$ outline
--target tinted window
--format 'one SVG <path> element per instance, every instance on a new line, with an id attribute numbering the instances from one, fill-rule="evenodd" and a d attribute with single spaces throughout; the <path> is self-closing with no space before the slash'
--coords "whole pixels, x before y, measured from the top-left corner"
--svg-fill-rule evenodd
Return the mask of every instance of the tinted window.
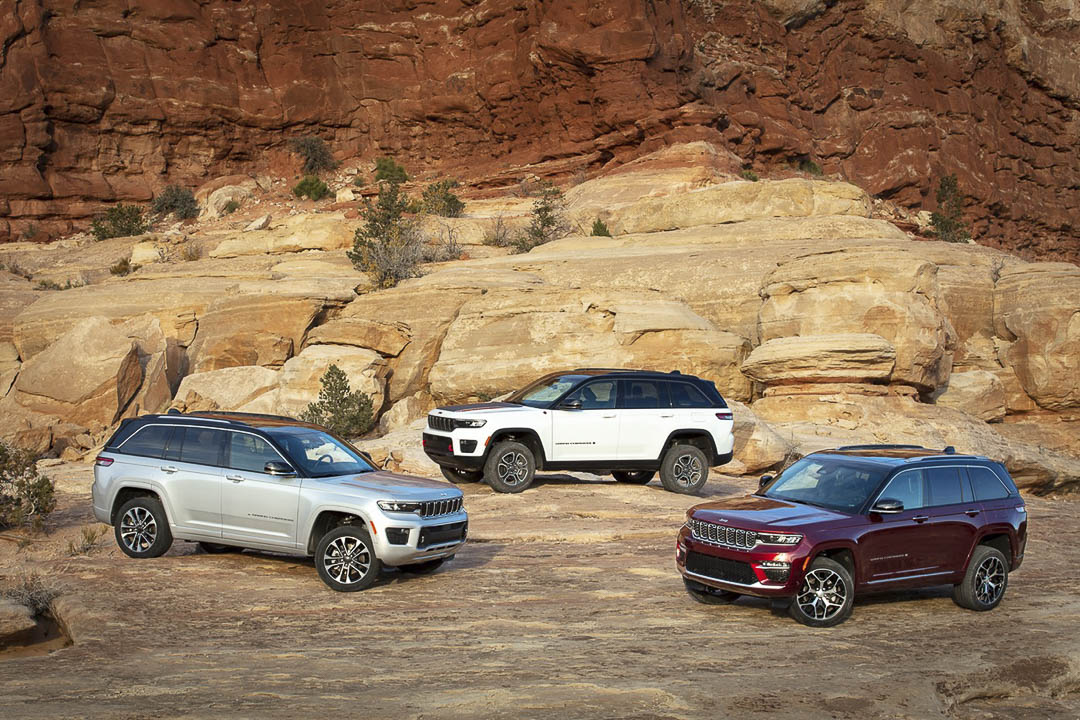
<path id="1" fill-rule="evenodd" d="M 856 461 L 818 456 L 807 456 L 783 471 L 764 493 L 766 497 L 795 501 L 848 512 L 855 511 L 865 503 L 868 497 L 880 483 L 884 473 L 878 468 Z"/>
<path id="2" fill-rule="evenodd" d="M 1006 498 L 1010 494 L 998 478 L 991 470 L 981 467 L 968 467 L 967 471 L 970 477 L 975 499 L 981 501 Z"/>
<path id="3" fill-rule="evenodd" d="M 299 466 L 311 477 L 323 477 L 370 472 L 375 470 L 355 449 L 324 432 L 314 429 L 290 427 L 271 427 L 262 429 L 272 436 L 279 447 L 284 447 L 294 467 Z"/>
<path id="4" fill-rule="evenodd" d="M 563 375 L 555 377 L 546 377 L 509 396 L 506 401 L 539 408 L 547 407 L 578 383 L 589 376 L 582 375 Z"/>
<path id="5" fill-rule="evenodd" d="M 221 466 L 224 447 L 228 439 L 226 431 L 213 429 L 190 427 L 185 427 L 182 445 L 179 458 L 181 462 L 215 466 Z"/>
<path id="6" fill-rule="evenodd" d="M 687 383 L 669 383 L 669 388 L 671 404 L 672 408 L 707 408 L 712 406 L 707 397 L 699 390 L 693 386 Z"/>
<path id="7" fill-rule="evenodd" d="M 582 404 L 582 409 L 614 409 L 616 405 L 616 383 L 613 379 L 588 383 L 568 396 L 566 400 L 580 400 Z"/>
<path id="8" fill-rule="evenodd" d="M 894 477 L 880 494 L 878 499 L 892 499 L 902 502 L 905 510 L 921 508 L 925 506 L 923 471 L 914 470 L 904 472 Z"/>
<path id="9" fill-rule="evenodd" d="M 150 457 L 161 458 L 170 432 L 173 431 L 171 427 L 160 425 L 150 425 L 142 428 L 134 433 L 121 447 L 121 451 L 127 454 Z"/>
<path id="10" fill-rule="evenodd" d="M 228 468 L 240 470 L 263 473 L 266 464 L 270 462 L 282 462 L 283 460 L 279 454 L 270 444 L 260 437 L 246 433 L 230 432 Z"/>
<path id="11" fill-rule="evenodd" d="M 649 380 L 631 380 L 624 381 L 625 399 L 623 404 L 626 409 L 653 409 L 661 407 L 659 387 L 657 382 Z"/>
<path id="12" fill-rule="evenodd" d="M 964 501 L 959 468 L 951 468 L 939 467 L 937 468 L 930 468 L 925 471 L 927 475 L 930 495 L 930 505 L 935 506 L 958 504 Z"/>

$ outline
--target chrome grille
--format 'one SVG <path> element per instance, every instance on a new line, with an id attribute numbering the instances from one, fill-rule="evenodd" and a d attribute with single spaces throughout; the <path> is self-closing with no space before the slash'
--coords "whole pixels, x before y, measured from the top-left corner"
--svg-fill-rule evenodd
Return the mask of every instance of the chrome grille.
<path id="1" fill-rule="evenodd" d="M 435 415 L 428 415 L 428 425 L 431 429 L 446 432 L 452 432 L 454 429 L 454 421 L 452 418 L 448 418 Z"/>
<path id="2" fill-rule="evenodd" d="M 695 539 L 714 544 L 741 549 L 752 549 L 758 542 L 758 534 L 752 531 L 728 527 L 723 525 L 692 519 L 690 523 L 692 535 Z"/>
<path id="3" fill-rule="evenodd" d="M 460 511 L 463 505 L 463 497 L 456 498 L 422 502 L 420 512 L 421 517 L 432 517 L 451 514 Z"/>

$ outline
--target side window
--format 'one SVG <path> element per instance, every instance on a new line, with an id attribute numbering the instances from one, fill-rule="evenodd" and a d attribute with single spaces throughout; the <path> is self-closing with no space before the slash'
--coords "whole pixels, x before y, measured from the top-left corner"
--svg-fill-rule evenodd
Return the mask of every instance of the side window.
<path id="1" fill-rule="evenodd" d="M 265 465 L 269 462 L 282 462 L 282 458 L 272 446 L 262 438 L 247 433 L 229 432 L 230 440 L 229 444 L 228 467 L 234 469 L 259 473 L 263 473 Z"/>
<path id="2" fill-rule="evenodd" d="M 887 498 L 897 500 L 903 503 L 905 510 L 917 509 L 925 506 L 923 471 L 914 470 L 903 472 L 893 478 L 879 495 L 882 499 Z"/>
<path id="3" fill-rule="evenodd" d="M 623 402 L 624 409 L 653 409 L 667 406 L 666 398 L 662 405 L 659 383 L 651 380 L 643 380 L 629 379 L 624 381 L 625 395 Z"/>
<path id="4" fill-rule="evenodd" d="M 570 400 L 581 400 L 583 410 L 594 409 L 614 409 L 616 405 L 616 382 L 612 380 L 602 380 L 588 383 L 572 393 L 566 398 Z"/>
<path id="5" fill-rule="evenodd" d="M 149 425 L 137 431 L 123 443 L 119 449 L 125 454 L 157 458 L 161 458 L 170 433 L 173 428 L 163 425 Z"/>
<path id="6" fill-rule="evenodd" d="M 226 431 L 206 428 L 189 427 L 184 428 L 183 444 L 180 448 L 179 461 L 203 465 L 221 466 L 226 442 L 228 440 Z"/>
<path id="7" fill-rule="evenodd" d="M 688 383 L 682 382 L 668 383 L 672 408 L 709 408 L 711 404 L 707 397 L 699 390 Z"/>
<path id="8" fill-rule="evenodd" d="M 981 467 L 968 467 L 967 469 L 976 501 L 982 501 L 1007 498 L 1010 493 L 995 474 L 987 468 Z"/>
<path id="9" fill-rule="evenodd" d="M 925 470 L 927 476 L 930 496 L 928 506 L 941 506 L 963 503 L 964 499 L 959 469 L 954 467 L 936 467 Z"/>

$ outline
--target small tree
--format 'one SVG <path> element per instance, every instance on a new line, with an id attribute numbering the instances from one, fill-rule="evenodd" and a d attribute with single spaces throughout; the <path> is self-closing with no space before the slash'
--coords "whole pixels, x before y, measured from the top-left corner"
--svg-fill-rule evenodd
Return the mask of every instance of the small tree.
<path id="1" fill-rule="evenodd" d="M 363 392 L 351 390 L 346 374 L 332 363 L 320 380 L 321 388 L 317 401 L 309 404 L 299 419 L 324 426 L 337 435 L 345 437 L 355 437 L 366 433 L 373 425 L 373 405 L 370 397 Z"/>
<path id="2" fill-rule="evenodd" d="M 303 161 L 302 172 L 306 175 L 317 175 L 323 172 L 335 169 L 338 164 L 333 158 L 328 146 L 321 138 L 314 136 L 307 136 L 291 140 L 290 145 L 294 153 L 300 155 Z"/>
<path id="3" fill-rule="evenodd" d="M 153 201 L 151 208 L 154 214 L 163 216 L 172 213 L 177 219 L 189 219 L 196 218 L 199 213 L 199 207 L 191 190 L 177 185 L 168 185 Z"/>
<path id="4" fill-rule="evenodd" d="M 941 178 L 936 195 L 938 210 L 931 213 L 931 224 L 937 237 L 941 240 L 947 242 L 967 242 L 971 237 L 970 230 L 963 220 L 963 198 L 955 175 L 951 174 Z"/>
<path id="5" fill-rule="evenodd" d="M 538 198 L 534 201 L 531 220 L 529 226 L 513 238 L 511 245 L 516 252 L 524 253 L 539 245 L 552 241 L 566 234 L 567 228 L 564 216 L 564 205 L 561 191 L 549 182 L 545 181 L 541 185 Z"/>
<path id="6" fill-rule="evenodd" d="M 55 508 L 56 502 L 53 481 L 38 471 L 34 456 L 26 451 L 11 447 L 0 440 L 0 527 L 15 527 L 29 524 L 35 529 L 41 529 L 45 519 Z"/>
<path id="7" fill-rule="evenodd" d="M 150 228 L 144 217 L 143 210 L 135 205 L 125 205 L 121 203 L 113 207 L 108 208 L 104 214 L 97 217 L 92 223 L 91 232 L 98 241 L 119 237 L 126 237 L 143 234 Z"/>
<path id="8" fill-rule="evenodd" d="M 378 288 L 392 288 L 402 280 L 419 275 L 419 265 L 423 261 L 424 247 L 423 238 L 415 222 L 405 216 L 411 201 L 396 182 L 382 182 L 379 187 L 379 194 L 375 204 L 365 197 L 361 214 L 364 224 L 355 231 L 353 249 L 347 253 L 354 266 L 369 275 Z"/>
<path id="9" fill-rule="evenodd" d="M 375 173 L 374 177 L 376 182 L 387 182 L 400 184 L 405 182 L 409 179 L 404 167 L 395 162 L 392 158 L 387 157 L 377 158 L 375 165 Z"/>
<path id="10" fill-rule="evenodd" d="M 596 218 L 592 226 L 591 233 L 592 236 L 611 237 L 611 233 L 605 223 L 600 218 Z"/>
<path id="11" fill-rule="evenodd" d="M 317 177 L 313 175 L 307 175 L 293 189 L 294 195 L 299 198 L 306 197 L 314 201 L 318 201 L 329 195 L 330 191 L 327 185 Z"/>
<path id="12" fill-rule="evenodd" d="M 423 191 L 420 208 L 422 212 L 445 217 L 460 217 L 466 205 L 451 191 L 460 184 L 454 179 L 444 179 L 428 185 Z"/>

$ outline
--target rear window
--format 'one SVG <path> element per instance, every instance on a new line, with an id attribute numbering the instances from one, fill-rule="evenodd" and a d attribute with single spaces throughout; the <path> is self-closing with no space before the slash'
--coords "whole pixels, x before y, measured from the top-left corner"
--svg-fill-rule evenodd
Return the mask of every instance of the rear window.
<path id="1" fill-rule="evenodd" d="M 181 462 L 214 466 L 223 466 L 224 451 L 229 435 L 226 431 L 208 428 L 194 427 L 177 428 L 177 434 L 170 443 L 169 452 L 169 458 L 178 460 Z"/>
<path id="2" fill-rule="evenodd" d="M 967 469 L 971 482 L 973 492 L 976 500 L 983 501 L 1007 498 L 1011 494 L 993 471 L 983 467 L 969 467 Z"/>
<path id="3" fill-rule="evenodd" d="M 710 408 L 712 404 L 705 395 L 704 393 L 688 383 L 670 383 L 669 388 L 671 404 L 672 408 Z"/>
<path id="4" fill-rule="evenodd" d="M 161 458 L 170 433 L 173 428 L 162 425 L 147 425 L 138 430 L 122 443 L 119 450 L 125 454 L 148 457 Z"/>
<path id="5" fill-rule="evenodd" d="M 624 381 L 624 396 L 623 405 L 625 409 L 656 409 L 661 407 L 660 385 L 656 381 L 631 379 Z"/>

